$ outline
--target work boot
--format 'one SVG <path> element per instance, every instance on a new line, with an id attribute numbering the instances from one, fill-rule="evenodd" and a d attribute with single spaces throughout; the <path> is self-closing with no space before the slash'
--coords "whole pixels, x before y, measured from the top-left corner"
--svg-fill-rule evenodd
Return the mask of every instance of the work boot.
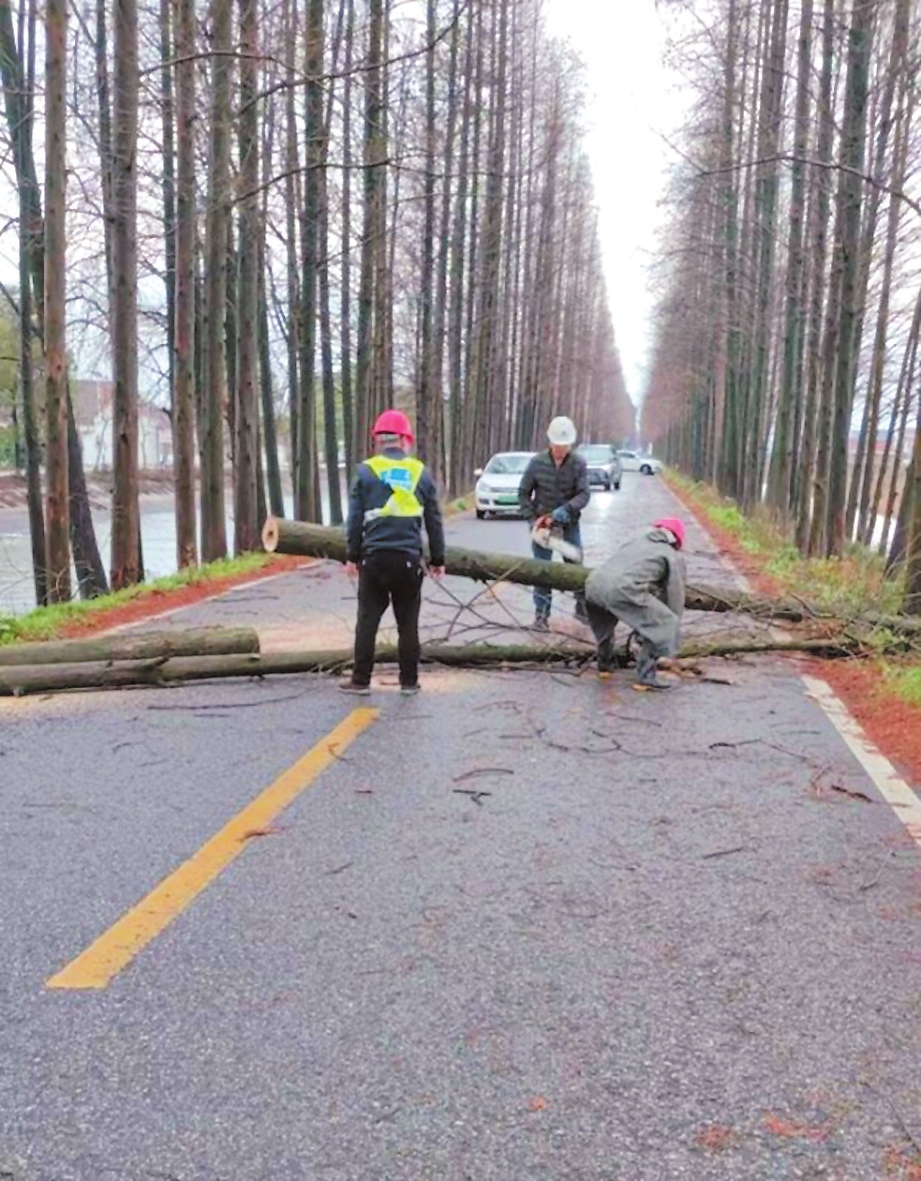
<path id="1" fill-rule="evenodd" d="M 657 674 L 657 660 L 644 651 L 640 653 L 637 663 L 637 679 L 639 684 L 647 689 L 664 690 L 670 687 L 667 683 L 660 680 Z"/>
<path id="2" fill-rule="evenodd" d="M 348 694 L 362 696 L 369 696 L 371 693 L 370 685 L 366 685 L 357 683 L 350 678 L 347 678 L 339 682 L 339 691 Z"/>
<path id="3" fill-rule="evenodd" d="M 598 644 L 597 653 L 597 665 L 599 674 L 603 674 L 610 675 L 613 667 L 613 645 L 610 638 Z"/>

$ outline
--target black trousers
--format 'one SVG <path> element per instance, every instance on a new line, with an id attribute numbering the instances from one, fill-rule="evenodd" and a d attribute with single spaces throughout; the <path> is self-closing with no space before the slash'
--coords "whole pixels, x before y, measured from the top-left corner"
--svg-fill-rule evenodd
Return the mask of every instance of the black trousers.
<path id="1" fill-rule="evenodd" d="M 397 551 L 376 551 L 363 558 L 360 566 L 358 596 L 358 611 L 352 680 L 355 684 L 369 685 L 374 662 L 376 638 L 381 619 L 388 606 L 392 605 L 398 629 L 400 683 L 403 688 L 417 684 L 420 653 L 420 645 L 418 629 L 423 571 L 420 557 Z"/>

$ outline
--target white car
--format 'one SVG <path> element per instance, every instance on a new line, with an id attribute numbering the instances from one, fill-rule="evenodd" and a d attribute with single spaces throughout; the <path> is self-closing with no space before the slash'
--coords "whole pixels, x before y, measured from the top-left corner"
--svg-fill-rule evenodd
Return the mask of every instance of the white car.
<path id="1" fill-rule="evenodd" d="M 484 469 L 477 469 L 474 474 L 478 477 L 475 489 L 476 516 L 481 520 L 490 515 L 519 515 L 520 509 L 518 493 L 522 477 L 534 453 L 530 452 L 502 452 L 492 456 Z"/>
<path id="2" fill-rule="evenodd" d="M 662 469 L 662 462 L 655 457 L 628 450 L 620 450 L 618 453 L 621 463 L 624 472 L 635 471 L 645 475 L 652 475 L 660 473 Z"/>

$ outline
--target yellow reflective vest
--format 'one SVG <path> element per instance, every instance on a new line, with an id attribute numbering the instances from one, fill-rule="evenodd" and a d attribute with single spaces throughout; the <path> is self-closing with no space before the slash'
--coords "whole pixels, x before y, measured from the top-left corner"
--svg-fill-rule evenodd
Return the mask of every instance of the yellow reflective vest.
<path id="1" fill-rule="evenodd" d="M 412 457 L 394 458 L 383 455 L 377 455 L 365 461 L 366 466 L 391 490 L 391 495 L 383 507 L 366 511 L 363 518 L 366 522 L 382 517 L 400 517 L 417 518 L 423 516 L 423 507 L 416 495 L 416 490 L 425 469 L 421 461 Z"/>

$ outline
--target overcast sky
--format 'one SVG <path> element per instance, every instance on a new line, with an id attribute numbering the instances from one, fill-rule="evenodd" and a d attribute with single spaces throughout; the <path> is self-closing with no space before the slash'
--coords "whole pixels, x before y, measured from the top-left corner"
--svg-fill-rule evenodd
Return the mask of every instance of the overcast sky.
<path id="1" fill-rule="evenodd" d="M 601 217 L 602 247 L 615 329 L 631 398 L 636 402 L 643 392 L 651 307 L 646 270 L 651 254 L 657 249 L 658 203 L 665 189 L 665 170 L 671 155 L 661 136 L 668 137 L 682 116 L 681 88 L 662 62 L 665 43 L 664 27 L 653 0 L 547 0 L 547 16 L 553 33 L 568 37 L 586 64 L 592 101 L 589 115 L 591 130 L 588 142 Z"/>

